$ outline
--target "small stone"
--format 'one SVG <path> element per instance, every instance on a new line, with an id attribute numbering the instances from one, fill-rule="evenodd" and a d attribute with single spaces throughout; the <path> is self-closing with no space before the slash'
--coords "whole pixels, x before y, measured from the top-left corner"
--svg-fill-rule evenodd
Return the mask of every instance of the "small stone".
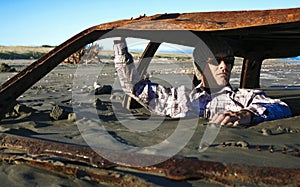
<path id="1" fill-rule="evenodd" d="M 272 135 L 272 131 L 270 129 L 264 128 L 261 130 L 261 133 L 265 136 L 267 136 Z"/>
<path id="2" fill-rule="evenodd" d="M 204 142 L 200 144 L 199 147 L 198 151 L 202 152 L 202 151 L 207 149 L 210 145 L 208 142 Z"/>
<path id="3" fill-rule="evenodd" d="M 56 166 L 65 166 L 65 164 L 63 162 L 59 161 L 55 161 L 52 163 Z"/>
<path id="4" fill-rule="evenodd" d="M 283 132 L 283 128 L 280 126 L 278 126 L 276 130 L 277 131 L 281 132 L 282 130 Z"/>
<path id="5" fill-rule="evenodd" d="M 88 181 L 92 181 L 91 177 L 89 176 L 85 176 L 81 178 L 80 179 Z"/>
<path id="6" fill-rule="evenodd" d="M 117 173 L 113 176 L 115 176 L 115 178 L 120 178 L 121 176 L 121 174 Z"/>
<path id="7" fill-rule="evenodd" d="M 25 114 L 31 115 L 30 114 L 36 111 L 35 109 L 28 107 L 25 105 L 17 103 L 19 102 L 14 102 L 9 108 L 7 113 L 5 114 L 5 118 L 18 117 Z"/>
<path id="8" fill-rule="evenodd" d="M 68 113 L 61 107 L 57 105 L 53 107 L 52 110 L 50 114 L 50 118 L 54 120 L 58 120 L 67 119 L 68 117 Z"/>
<path id="9" fill-rule="evenodd" d="M 14 72 L 17 70 L 15 68 L 11 68 L 8 64 L 3 63 L 1 64 L 0 65 L 0 72 Z"/>
<path id="10" fill-rule="evenodd" d="M 76 113 L 69 113 L 68 116 L 68 121 L 74 122 L 75 120 L 76 122 Z"/>
<path id="11" fill-rule="evenodd" d="M 249 143 L 245 141 L 238 141 L 236 144 L 237 147 L 241 147 L 247 149 L 249 148 Z"/>
<path id="12" fill-rule="evenodd" d="M 112 90 L 112 86 L 108 85 L 104 85 L 95 89 L 95 95 L 110 94 L 111 94 Z"/>
<path id="13" fill-rule="evenodd" d="M 287 127 L 288 128 L 284 128 L 283 131 L 287 133 L 290 133 L 291 131 L 291 129 Z"/>
<path id="14" fill-rule="evenodd" d="M 299 157 L 300 156 L 299 149 L 295 148 L 293 154 L 293 156 Z"/>
<path id="15" fill-rule="evenodd" d="M 0 126 L 0 131 L 1 133 L 4 132 L 11 130 L 11 128 L 8 128 Z"/>
<path id="16" fill-rule="evenodd" d="M 26 106 L 27 105 L 20 104 L 18 104 L 14 106 L 14 111 L 19 114 L 25 113 L 29 113 L 34 112 L 34 109 L 31 108 Z"/>
<path id="17" fill-rule="evenodd" d="M 221 145 L 224 147 L 231 146 L 236 146 L 236 142 L 234 141 L 225 141 L 224 143 L 223 141 Z"/>
<path id="18" fill-rule="evenodd" d="M 269 146 L 268 150 L 269 150 L 270 153 L 273 153 L 274 151 L 274 147 L 273 146 Z"/>
<path id="19" fill-rule="evenodd" d="M 261 151 L 261 149 L 262 151 L 261 146 L 257 145 L 256 148 L 257 151 Z"/>
<path id="20" fill-rule="evenodd" d="M 102 102 L 98 97 L 93 104 L 94 107 L 100 107 L 102 104 Z"/>

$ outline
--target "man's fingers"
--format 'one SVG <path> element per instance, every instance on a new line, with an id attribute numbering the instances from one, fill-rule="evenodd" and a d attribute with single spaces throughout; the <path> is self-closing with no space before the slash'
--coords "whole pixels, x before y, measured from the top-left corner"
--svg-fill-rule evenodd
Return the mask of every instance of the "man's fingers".
<path id="1" fill-rule="evenodd" d="M 215 123 L 217 118 L 218 118 L 219 114 L 215 114 L 211 120 L 210 122 Z"/>
<path id="2" fill-rule="evenodd" d="M 224 114 L 225 116 L 222 122 L 221 121 L 221 125 L 232 126 L 238 126 L 240 123 L 240 119 L 236 112 L 228 111 L 224 112 Z"/>
<path id="3" fill-rule="evenodd" d="M 233 124 L 233 126 L 239 126 L 240 125 L 240 121 L 238 120 L 236 120 Z"/>
<path id="4" fill-rule="evenodd" d="M 230 115 L 226 115 L 225 113 L 224 117 L 225 116 L 221 122 L 221 124 L 222 126 L 227 125 L 228 122 L 232 122 L 232 116 Z"/>
<path id="5" fill-rule="evenodd" d="M 225 117 L 227 117 L 222 113 L 220 114 L 219 114 L 215 121 L 215 123 L 222 125 L 222 121 L 223 122 Z"/>
<path id="6" fill-rule="evenodd" d="M 241 119 L 240 114 L 239 116 L 237 112 L 228 111 L 223 112 L 225 113 L 217 114 L 215 115 L 210 122 L 213 123 L 219 124 L 223 126 L 239 126 L 241 124 L 240 117 Z"/>
<path id="7" fill-rule="evenodd" d="M 223 113 L 219 114 L 221 113 L 217 114 L 215 114 L 211 120 L 210 123 L 213 123 L 220 124 L 221 122 L 224 118 L 225 117 Z"/>

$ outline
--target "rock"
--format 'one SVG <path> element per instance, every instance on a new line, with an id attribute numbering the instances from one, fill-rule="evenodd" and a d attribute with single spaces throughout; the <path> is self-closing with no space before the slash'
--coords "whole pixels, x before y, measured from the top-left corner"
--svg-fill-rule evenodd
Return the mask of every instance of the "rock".
<path id="1" fill-rule="evenodd" d="M 102 101 L 98 98 L 94 101 L 93 106 L 97 108 L 95 109 L 102 110 L 108 110 L 108 106 Z"/>
<path id="2" fill-rule="evenodd" d="M 269 152 L 272 153 L 274 152 L 274 146 L 270 145 L 268 148 Z"/>
<path id="3" fill-rule="evenodd" d="M 54 120 L 57 120 L 68 119 L 68 114 L 72 112 L 70 111 L 68 111 L 64 108 L 60 106 L 57 105 L 53 107 L 51 112 L 50 114 L 50 118 Z"/>
<path id="4" fill-rule="evenodd" d="M 12 129 L 10 128 L 8 128 L 0 126 L 0 131 L 1 133 L 6 132 Z"/>
<path id="5" fill-rule="evenodd" d="M 18 114 L 27 113 L 31 113 L 35 111 L 35 110 L 31 108 L 26 106 L 27 105 L 20 104 L 18 104 L 14 106 L 14 111 Z"/>
<path id="6" fill-rule="evenodd" d="M 222 145 L 224 147 L 231 147 L 231 146 L 235 147 L 239 147 L 247 149 L 249 148 L 249 143 L 243 140 L 239 141 L 235 142 L 237 141 L 226 141 L 222 142 L 221 146 Z"/>
<path id="7" fill-rule="evenodd" d="M 267 136 L 272 135 L 272 131 L 270 129 L 264 128 L 261 130 L 261 133 L 265 136 Z"/>
<path id="8" fill-rule="evenodd" d="M 224 143 L 223 141 L 221 145 L 224 147 L 231 146 L 235 146 L 236 144 L 236 142 L 234 141 L 225 141 Z"/>
<path id="9" fill-rule="evenodd" d="M 280 126 L 278 126 L 276 130 L 277 131 L 282 132 L 283 130 L 284 129 Z"/>
<path id="10" fill-rule="evenodd" d="M 247 149 L 249 148 L 249 143 L 245 141 L 241 140 L 243 141 L 240 141 L 236 142 L 236 146 L 239 147 Z"/>
<path id="11" fill-rule="evenodd" d="M 257 145 L 256 148 L 257 151 L 262 151 L 262 149 L 260 145 Z"/>
<path id="12" fill-rule="evenodd" d="M 76 113 L 69 113 L 68 116 L 68 121 L 74 122 L 75 120 L 76 122 Z"/>
<path id="13" fill-rule="evenodd" d="M 102 102 L 98 97 L 93 104 L 93 106 L 97 108 L 97 107 L 101 107 L 102 106 Z"/>
<path id="14" fill-rule="evenodd" d="M 1 64 L 0 65 L 0 72 L 16 72 L 16 69 L 14 68 L 12 68 L 8 65 L 4 63 L 3 63 Z"/>
<path id="15" fill-rule="evenodd" d="M 299 149 L 295 148 L 293 152 L 293 156 L 299 157 L 300 155 Z"/>
<path id="16" fill-rule="evenodd" d="M 288 127 L 284 128 L 283 131 L 287 133 L 291 133 L 291 129 Z"/>
<path id="17" fill-rule="evenodd" d="M 17 102 L 16 102 L 10 107 L 9 112 L 8 111 L 5 115 L 6 118 L 14 117 L 18 117 L 22 115 L 27 115 L 27 116 L 31 114 L 32 112 L 36 111 L 35 109 L 25 106 L 27 105 L 20 104 Z"/>
<path id="18" fill-rule="evenodd" d="M 107 94 L 111 94 L 112 90 L 112 86 L 108 85 L 104 85 L 95 89 L 95 95 Z"/>

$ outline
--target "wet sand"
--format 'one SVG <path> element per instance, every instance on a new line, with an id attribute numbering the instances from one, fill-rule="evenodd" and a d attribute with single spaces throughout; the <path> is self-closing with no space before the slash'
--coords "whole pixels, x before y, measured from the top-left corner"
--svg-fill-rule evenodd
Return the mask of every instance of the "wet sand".
<path id="1" fill-rule="evenodd" d="M 201 118 L 194 120 L 186 119 L 174 120 L 157 116 L 151 116 L 151 122 L 159 123 L 157 128 L 146 132 L 138 132 L 123 125 L 126 121 L 130 123 L 134 120 L 141 125 L 145 125 L 149 118 L 148 113 L 141 109 L 133 110 L 129 113 L 124 110 L 116 110 L 116 108 L 121 107 L 118 89 L 114 89 L 113 101 L 110 94 L 94 95 L 93 79 L 102 85 L 114 85 L 116 75 L 111 59 L 106 59 L 104 65 L 90 64 L 83 67 L 76 65 L 62 64 L 57 67 L 20 97 L 17 101 L 29 109 L 1 120 L 0 132 L 5 133 L 82 145 L 91 145 L 82 136 L 97 136 L 96 141 L 104 143 L 109 147 L 122 150 L 124 146 L 116 146 L 103 136 L 99 136 L 99 132 L 92 130 L 100 121 L 112 137 L 127 146 L 149 147 L 161 143 L 173 133 L 180 123 L 183 131 L 189 132 L 191 124 L 194 130 L 190 140 L 175 156 L 230 163 L 238 163 L 259 166 L 268 166 L 286 168 L 300 168 L 300 156 L 295 156 L 295 150 L 300 150 L 299 127 L 300 116 L 296 116 L 286 119 L 266 122 L 250 127 L 241 127 L 235 128 L 223 127 L 211 146 L 204 152 L 198 151 L 200 141 L 207 126 L 207 121 Z M 291 105 L 294 114 L 299 114 L 300 99 L 299 64 L 293 61 L 268 61 L 263 64 L 261 84 L 263 88 L 270 97 L 282 99 Z M 96 184 L 84 178 L 78 178 L 49 172 L 40 168 L 35 168 L 25 164 L 18 164 L 2 162 L 0 167 L 1 173 L 0 178 L 3 184 L 14 186 L 30 186 L 34 185 L 41 186 L 101 186 L 105 184 Z M 149 67 L 150 79 L 163 84 L 176 86 L 184 84 L 189 85 L 192 71 L 191 62 L 172 61 L 163 59 L 156 59 Z M 76 121 L 64 119 L 60 120 L 51 120 L 50 114 L 54 106 L 58 105 L 67 108 L 70 112 L 79 104 L 74 98 L 74 93 L 76 89 L 87 95 L 85 104 L 87 109 L 94 108 L 99 119 L 95 121 L 78 116 Z M 204 180 L 190 180 L 178 182 L 168 180 L 162 177 L 128 171 L 121 171 L 126 173 L 146 179 L 155 184 L 163 186 L 179 186 L 220 185 Z M 22 69 L 33 61 L 15 60 L 0 60 L 19 70 Z M 232 85 L 237 87 L 242 63 L 238 61 L 232 75 Z M 0 82 L 3 82 L 16 73 L 0 73 Z M 246 148 L 234 144 L 238 142 L 246 142 L 250 145 Z M 158 154 L 156 150 L 146 149 L 149 154 Z M 79 80 L 80 84 L 74 87 L 74 79 Z M 99 77 L 93 78 L 95 70 L 99 73 Z M 122 114 L 120 118 L 116 113 Z M 283 153 L 282 149 L 287 150 Z"/>

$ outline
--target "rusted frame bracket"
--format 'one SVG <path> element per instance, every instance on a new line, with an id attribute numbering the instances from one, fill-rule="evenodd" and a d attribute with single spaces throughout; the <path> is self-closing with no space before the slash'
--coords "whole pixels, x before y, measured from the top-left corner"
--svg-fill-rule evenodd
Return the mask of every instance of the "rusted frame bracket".
<path id="1" fill-rule="evenodd" d="M 259 58 L 259 56 L 255 58 L 251 57 L 245 58 L 243 59 L 243 63 L 241 75 L 240 88 L 249 88 L 251 89 L 260 87 L 260 74 L 263 58 Z"/>
<path id="2" fill-rule="evenodd" d="M 147 160 L 167 160 L 163 162 L 152 166 L 139 167 L 126 165 L 126 166 L 111 162 L 102 157 L 89 147 L 62 143 L 45 140 L 24 137 L 6 134 L 0 134 L 0 148 L 20 150 L 27 153 L 27 155 L 54 158 L 60 158 L 71 161 L 81 163 L 94 168 L 109 169 L 116 167 L 125 168 L 129 168 L 135 170 L 148 171 L 152 173 L 156 173 L 160 175 L 164 173 L 166 178 L 174 180 L 199 179 L 205 179 L 218 182 L 225 184 L 230 184 L 233 182 L 239 182 L 251 184 L 260 184 L 285 185 L 289 184 L 300 185 L 300 168 L 280 168 L 268 167 L 250 166 L 241 164 L 221 163 L 222 162 L 205 161 L 183 158 L 169 158 L 167 159 L 160 156 L 121 152 L 111 152 L 97 149 L 96 151 L 104 155 L 111 154 L 123 159 L 132 159 L 136 166 Z"/>
<path id="3" fill-rule="evenodd" d="M 24 154 L 20 153 L 16 154 L 10 153 L 0 153 L 0 158 L 1 160 L 9 163 L 26 164 L 31 166 L 40 168 L 45 169 L 49 171 L 65 175 L 77 178 L 87 178 L 89 181 L 102 184 L 106 184 L 110 186 L 125 186 L 123 187 L 132 186 L 133 183 L 137 186 L 153 187 L 157 186 L 157 185 L 137 176 L 120 171 L 114 170 L 102 169 L 88 166 L 84 165 L 79 165 L 75 163 L 69 162 L 67 160 L 63 161 L 55 159 L 45 157 L 31 156 L 25 153 Z"/>
<path id="4" fill-rule="evenodd" d="M 155 56 L 154 55 L 159 47 L 161 43 L 153 42 L 149 42 L 144 52 L 141 57 L 141 61 L 140 59 L 137 69 L 137 70 L 140 76 L 140 79 L 143 79 L 146 73 L 153 56 Z"/>

